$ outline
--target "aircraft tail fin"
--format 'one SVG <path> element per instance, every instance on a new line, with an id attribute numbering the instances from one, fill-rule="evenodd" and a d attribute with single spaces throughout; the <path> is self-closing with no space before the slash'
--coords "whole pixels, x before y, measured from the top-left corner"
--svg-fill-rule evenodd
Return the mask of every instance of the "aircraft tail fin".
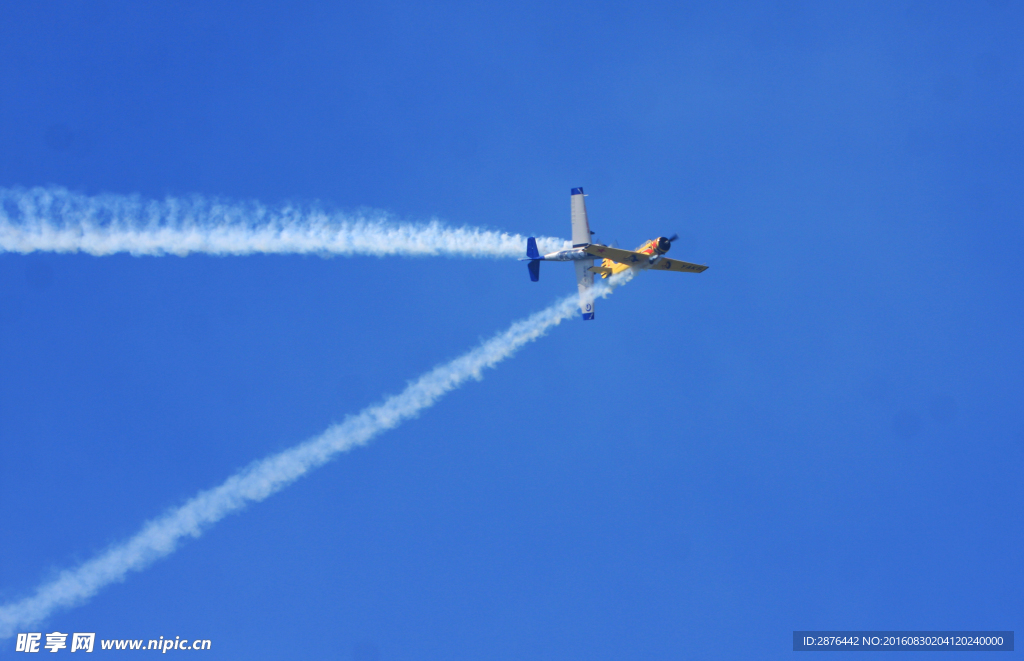
<path id="1" fill-rule="evenodd" d="M 529 237 L 527 241 L 527 246 L 526 250 L 528 258 L 533 259 L 539 259 L 540 257 L 535 237 Z"/>
<path id="2" fill-rule="evenodd" d="M 541 257 L 534 237 L 529 237 L 527 241 L 526 253 L 529 260 L 528 267 L 531 281 L 535 282 L 539 281 L 539 272 Z"/>

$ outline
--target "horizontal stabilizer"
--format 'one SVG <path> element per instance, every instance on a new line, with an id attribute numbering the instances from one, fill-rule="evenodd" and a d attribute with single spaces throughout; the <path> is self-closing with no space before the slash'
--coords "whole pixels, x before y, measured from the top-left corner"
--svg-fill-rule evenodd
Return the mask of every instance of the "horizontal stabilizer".
<path id="1" fill-rule="evenodd" d="M 594 266 L 587 269 L 591 272 L 596 274 L 600 274 L 605 277 L 610 276 L 613 272 L 611 268 Z"/>
<path id="2" fill-rule="evenodd" d="M 531 281 L 535 282 L 539 281 L 539 277 L 540 259 L 534 259 L 528 262 L 528 268 Z"/>

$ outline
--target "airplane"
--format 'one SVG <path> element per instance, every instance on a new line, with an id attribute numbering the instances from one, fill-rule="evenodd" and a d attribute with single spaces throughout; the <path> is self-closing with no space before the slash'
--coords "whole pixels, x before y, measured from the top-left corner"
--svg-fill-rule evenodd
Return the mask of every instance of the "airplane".
<path id="1" fill-rule="evenodd" d="M 534 236 L 527 239 L 527 256 L 519 261 L 527 261 L 531 282 L 539 281 L 540 261 L 574 261 L 580 301 L 580 309 L 584 320 L 594 320 L 594 296 L 592 291 L 594 274 L 599 274 L 604 278 L 631 269 L 641 270 L 648 269 L 700 273 L 709 267 L 678 260 L 670 260 L 664 256 L 678 236 L 660 237 L 647 241 L 634 251 L 624 250 L 592 242 L 585 204 L 583 188 L 571 188 L 571 209 L 572 247 L 540 256 Z M 594 258 L 602 258 L 601 266 L 594 266 Z"/>

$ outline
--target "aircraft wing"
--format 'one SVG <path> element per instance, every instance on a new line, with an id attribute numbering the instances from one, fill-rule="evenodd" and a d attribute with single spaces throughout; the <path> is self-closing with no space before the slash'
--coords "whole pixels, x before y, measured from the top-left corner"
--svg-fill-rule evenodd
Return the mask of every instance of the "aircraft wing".
<path id="1" fill-rule="evenodd" d="M 631 266 L 644 264 L 650 259 L 650 255 L 642 253 L 595 244 L 591 244 L 585 248 L 586 252 L 597 257 L 610 259 L 613 261 Z"/>
<path id="2" fill-rule="evenodd" d="M 594 313 L 594 294 L 592 290 L 593 286 L 594 274 L 588 269 L 592 268 L 593 260 L 587 259 L 574 261 L 577 279 L 579 296 L 579 303 L 583 320 L 592 320 L 595 318 Z"/>
<path id="3" fill-rule="evenodd" d="M 654 270 L 663 270 L 700 273 L 709 267 L 705 265 L 700 265 L 673 259 L 663 258 L 648 267 Z"/>

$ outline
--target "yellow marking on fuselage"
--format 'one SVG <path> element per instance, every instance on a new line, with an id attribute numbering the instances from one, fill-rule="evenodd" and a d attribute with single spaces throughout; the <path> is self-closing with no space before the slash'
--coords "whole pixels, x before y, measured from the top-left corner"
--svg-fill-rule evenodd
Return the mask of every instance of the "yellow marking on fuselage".
<path id="1" fill-rule="evenodd" d="M 620 263 L 607 258 L 604 258 L 601 264 L 602 267 L 611 269 L 611 273 L 602 273 L 601 278 L 607 278 L 612 275 L 622 272 L 631 268 L 629 265 Z M 634 251 L 650 255 L 654 255 L 654 245 L 656 240 L 648 240 Z"/>

